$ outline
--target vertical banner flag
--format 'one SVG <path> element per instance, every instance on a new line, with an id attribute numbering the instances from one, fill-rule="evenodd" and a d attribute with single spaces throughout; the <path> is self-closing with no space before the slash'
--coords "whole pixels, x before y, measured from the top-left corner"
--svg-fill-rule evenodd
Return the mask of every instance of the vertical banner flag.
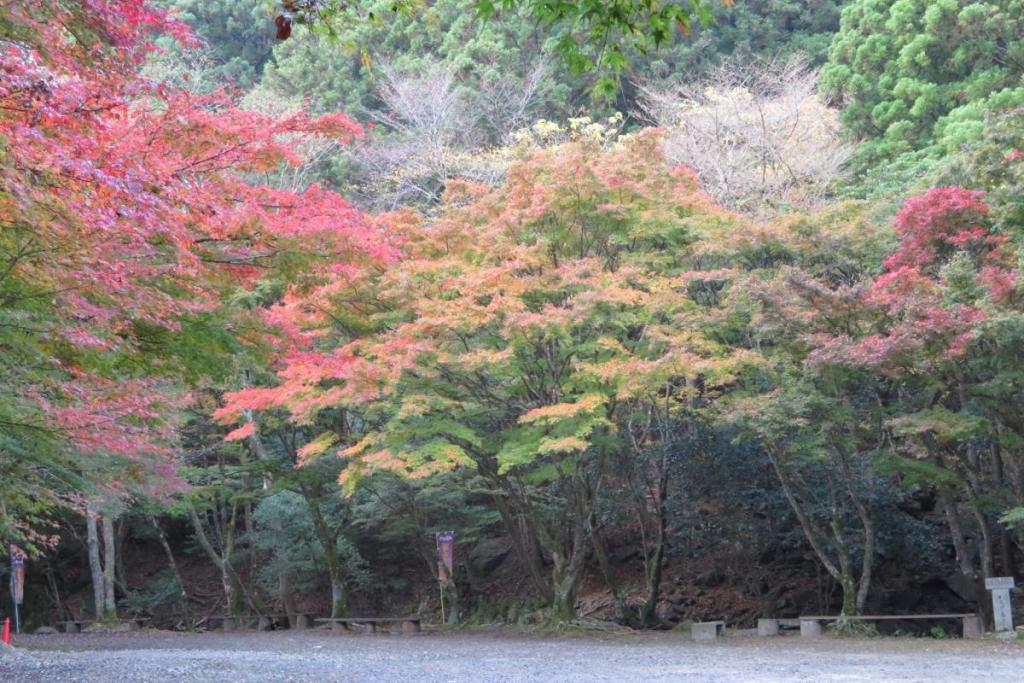
<path id="1" fill-rule="evenodd" d="M 443 531 L 436 534 L 436 538 L 437 550 L 439 558 L 438 568 L 439 580 L 446 583 L 453 574 L 454 562 L 454 531 Z"/>
<path id="2" fill-rule="evenodd" d="M 27 556 L 17 545 L 10 544 L 11 566 L 10 589 L 12 599 L 14 604 L 19 605 L 23 604 L 25 575 L 25 561 Z"/>

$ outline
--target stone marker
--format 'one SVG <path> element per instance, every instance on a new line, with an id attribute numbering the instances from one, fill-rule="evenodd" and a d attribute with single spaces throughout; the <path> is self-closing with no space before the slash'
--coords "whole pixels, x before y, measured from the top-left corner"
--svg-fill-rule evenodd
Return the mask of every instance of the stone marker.
<path id="1" fill-rule="evenodd" d="M 1010 592 L 1015 586 L 1014 577 L 991 577 L 985 579 L 985 586 L 992 594 L 995 632 L 1013 631 L 1013 625 Z"/>
<path id="2" fill-rule="evenodd" d="M 780 627 L 778 619 L 758 619 L 757 626 L 757 632 L 759 636 L 766 637 L 775 636 L 779 635 L 779 629 Z"/>

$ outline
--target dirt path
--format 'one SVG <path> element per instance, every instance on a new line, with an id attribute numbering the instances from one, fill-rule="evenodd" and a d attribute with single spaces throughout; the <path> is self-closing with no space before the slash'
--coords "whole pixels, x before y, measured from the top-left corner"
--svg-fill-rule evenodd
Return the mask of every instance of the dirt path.
<path id="1" fill-rule="evenodd" d="M 733 638 L 706 644 L 673 634 L 602 637 L 546 638 L 495 633 L 424 634 L 418 637 L 349 635 L 337 637 L 318 632 L 297 633 L 187 634 L 155 632 L 138 634 L 55 636 L 27 636 L 16 639 L 20 656 L 0 656 L 0 680 L 24 682 L 191 681 L 291 681 L 296 682 L 355 681 L 394 682 L 529 681 L 671 681 L 746 682 L 806 681 L 963 683 L 969 681 L 1018 683 L 1024 679 L 1024 648 L 1014 642 L 909 640 L 823 640 L 810 643 L 794 638 Z"/>

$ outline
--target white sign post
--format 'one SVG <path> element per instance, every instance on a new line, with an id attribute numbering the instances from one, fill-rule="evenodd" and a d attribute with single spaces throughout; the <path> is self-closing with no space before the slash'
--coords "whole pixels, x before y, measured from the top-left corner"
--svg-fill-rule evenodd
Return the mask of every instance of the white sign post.
<path id="1" fill-rule="evenodd" d="M 985 579 L 985 587 L 992 592 L 992 597 L 995 632 L 1013 631 L 1013 625 L 1010 592 L 1015 586 L 1015 581 L 1013 577 L 993 577 Z"/>

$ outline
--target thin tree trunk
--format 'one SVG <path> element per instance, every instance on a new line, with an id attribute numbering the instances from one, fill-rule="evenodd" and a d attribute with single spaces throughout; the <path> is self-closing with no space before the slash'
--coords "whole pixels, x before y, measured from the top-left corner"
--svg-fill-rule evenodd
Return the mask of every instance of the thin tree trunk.
<path id="1" fill-rule="evenodd" d="M 859 614 L 863 612 L 870 589 L 872 576 L 875 542 L 875 529 L 872 515 L 857 490 L 848 454 L 843 446 L 836 441 L 834 448 L 839 457 L 841 469 L 848 493 L 854 505 L 863 528 L 863 555 L 859 585 L 856 592 L 856 612 Z"/>
<path id="2" fill-rule="evenodd" d="M 535 586 L 543 598 L 550 603 L 554 598 L 553 588 L 545 568 L 543 560 L 539 551 L 539 543 L 537 537 L 525 520 L 525 516 L 517 513 L 509 503 L 501 491 L 501 487 L 497 485 L 498 492 L 493 495 L 492 499 L 513 542 L 513 546 L 519 559 L 528 570 Z"/>
<path id="3" fill-rule="evenodd" d="M 105 596 L 105 616 L 116 619 L 117 615 L 116 608 L 115 582 L 116 554 L 116 543 L 113 520 L 111 514 L 103 514 L 102 519 L 102 526 L 104 546 L 104 563 L 103 561 Z"/>
<path id="4" fill-rule="evenodd" d="M 233 535 L 233 529 L 226 530 L 227 539 L 222 553 L 218 553 L 210 542 L 197 513 L 194 508 L 189 506 L 189 514 L 200 545 L 217 568 L 220 570 L 222 587 L 224 593 L 228 615 L 237 615 L 239 611 L 237 592 L 235 588 L 235 580 L 229 561 Z M 235 514 L 232 513 L 231 524 L 235 522 Z M 232 509 L 237 512 L 237 505 Z"/>
<path id="5" fill-rule="evenodd" d="M 171 569 L 179 588 L 183 619 L 187 624 L 189 617 L 189 599 L 186 590 L 185 585 L 171 547 L 162 528 L 154 516 L 148 515 L 148 519 L 157 532 L 158 539 L 167 557 Z"/>
<path id="6" fill-rule="evenodd" d="M 124 547 L 128 532 L 128 527 L 123 518 L 116 520 L 115 529 L 115 536 L 116 540 L 115 555 L 116 558 L 115 567 L 116 585 L 121 587 L 123 593 L 128 593 L 128 585 L 127 576 L 124 564 Z"/>
<path id="7" fill-rule="evenodd" d="M 599 530 L 591 522 L 589 535 L 598 566 L 612 595 L 613 602 L 620 621 L 627 625 L 633 625 L 635 621 L 634 615 L 630 612 L 618 581 L 614 576 L 603 539 Z"/>
<path id="8" fill-rule="evenodd" d="M 668 489 L 668 465 L 667 458 L 664 454 L 661 459 L 659 480 L 657 486 L 655 503 L 657 511 L 657 532 L 655 538 L 655 546 L 646 568 L 647 588 L 647 597 L 639 612 L 639 620 L 642 625 L 649 628 L 656 626 L 658 621 L 656 611 L 657 604 L 660 597 L 660 586 L 663 572 L 666 543 L 667 512 L 666 505 Z"/>
<path id="9" fill-rule="evenodd" d="M 92 507 L 87 505 L 86 510 L 87 542 L 88 557 L 93 591 L 95 619 L 102 619 L 104 615 L 105 603 L 105 582 L 100 556 L 97 520 L 97 513 Z"/>
<path id="10" fill-rule="evenodd" d="M 552 603 L 553 616 L 560 621 L 571 621 L 576 615 L 575 607 L 579 589 L 584 573 L 589 546 L 587 539 L 584 521 L 581 517 L 573 521 L 573 527 L 568 544 L 558 548 L 549 548 L 553 559 L 552 576 L 552 585 L 554 596 Z"/>
<path id="11" fill-rule="evenodd" d="M 821 541 L 824 534 L 817 528 L 813 520 L 805 513 L 790 486 L 777 460 L 774 448 L 765 444 L 766 451 L 770 461 L 776 473 L 785 497 L 798 521 L 805 536 L 822 565 L 831 576 L 838 582 L 842 583 L 842 574 L 839 568 L 827 555 Z"/>
<path id="12" fill-rule="evenodd" d="M 338 555 L 336 536 L 329 527 L 320 509 L 318 499 L 309 491 L 304 486 L 301 492 L 310 512 L 315 532 L 323 550 L 331 587 L 331 618 L 340 618 L 346 616 L 347 608 L 346 573 Z"/>
<path id="13" fill-rule="evenodd" d="M 939 500 L 943 510 L 951 536 L 959 569 L 964 576 L 970 579 L 976 576 L 975 566 L 968 552 L 966 539 L 956 503 L 946 491 L 940 489 L 938 495 Z"/>

